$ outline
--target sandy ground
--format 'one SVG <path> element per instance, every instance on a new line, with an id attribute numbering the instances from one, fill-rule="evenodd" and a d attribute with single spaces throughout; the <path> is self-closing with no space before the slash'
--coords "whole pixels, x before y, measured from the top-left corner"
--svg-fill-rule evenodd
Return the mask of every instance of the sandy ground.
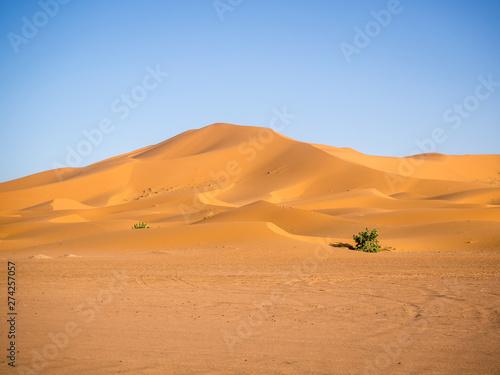
<path id="1" fill-rule="evenodd" d="M 29 367 L 42 374 L 313 374 L 494 374 L 500 371 L 499 296 L 499 253 L 397 253 L 365 254 L 323 246 L 269 243 L 234 247 L 174 249 L 157 252 L 118 253 L 113 255 L 79 251 L 80 258 L 65 257 L 54 250 L 52 259 L 26 259 L 25 254 L 12 255 L 16 260 L 18 286 L 18 368 Z M 3 357 L 3 373 L 17 373 L 7 368 Z"/>
<path id="2" fill-rule="evenodd" d="M 83 168 L 49 171 L 0 184 L 0 279 L 7 281 L 7 261 L 16 263 L 16 369 L 10 368 L 5 354 L 0 362 L 1 374 L 359 374 L 500 374 L 500 294 L 500 155 L 453 156 L 429 154 L 406 158 L 373 157 L 352 150 L 298 142 L 262 128 L 218 124 L 185 133 L 164 142 Z M 370 255 L 329 245 L 333 243 L 353 243 L 352 235 L 366 228 L 378 228 L 382 245 L 392 250 Z M 0 345 L 7 353 L 7 291 L 4 287 Z M 144 221 L 152 228 L 132 230 L 132 224 Z"/>

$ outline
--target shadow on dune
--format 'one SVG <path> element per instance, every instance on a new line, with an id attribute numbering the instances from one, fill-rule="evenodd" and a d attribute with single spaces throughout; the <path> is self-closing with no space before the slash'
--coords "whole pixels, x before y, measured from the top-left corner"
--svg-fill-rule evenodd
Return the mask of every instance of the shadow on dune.
<path id="1" fill-rule="evenodd" d="M 355 247 L 348 243 L 338 242 L 334 243 L 331 243 L 330 246 L 334 247 L 343 248 L 347 248 L 351 250 L 355 250 Z"/>

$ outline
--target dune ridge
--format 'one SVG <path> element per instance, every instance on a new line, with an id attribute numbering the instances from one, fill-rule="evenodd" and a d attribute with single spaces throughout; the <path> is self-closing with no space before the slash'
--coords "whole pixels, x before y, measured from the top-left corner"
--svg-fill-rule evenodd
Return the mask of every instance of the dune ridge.
<path id="1" fill-rule="evenodd" d="M 209 238 L 211 242 L 234 240 L 234 236 L 227 237 L 226 232 L 250 233 L 249 238 L 282 236 L 295 241 L 333 238 L 346 241 L 352 240 L 352 234 L 367 227 L 378 227 L 383 243 L 401 250 L 456 250 L 457 246 L 468 251 L 500 250 L 500 155 L 460 155 L 425 154 L 401 158 L 366 155 L 351 149 L 299 142 L 264 128 L 219 123 L 182 133 L 166 141 L 81 168 L 48 171 L 0 184 L 0 250 L 17 250 L 69 241 L 85 243 L 92 240 L 107 243 L 106 236 L 128 248 L 144 246 L 131 226 L 138 221 L 148 222 L 153 228 L 147 233 L 153 238 L 161 238 L 167 230 L 171 242 L 180 245 L 191 237 Z M 412 232 L 426 224 L 427 234 L 416 243 Z M 457 228 L 456 222 L 468 223 L 467 231 Z M 151 239 L 151 246 L 159 247 L 162 241 Z"/>

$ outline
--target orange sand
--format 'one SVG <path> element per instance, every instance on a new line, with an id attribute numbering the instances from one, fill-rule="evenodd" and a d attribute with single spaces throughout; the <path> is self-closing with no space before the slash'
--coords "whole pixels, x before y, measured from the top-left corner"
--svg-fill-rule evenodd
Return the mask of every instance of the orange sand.
<path id="1" fill-rule="evenodd" d="M 500 175 L 500 155 L 455 155 L 427 154 L 404 158 L 367 156 L 351 149 L 302 143 L 263 128 L 216 124 L 204 128 L 188 131 L 162 143 L 78 169 L 48 171 L 0 184 L 0 256 L 18 265 L 18 365 L 46 374 L 88 373 L 207 374 L 499 373 L 499 345 Z M 353 243 L 351 235 L 367 228 L 378 228 L 382 245 L 393 248 L 389 253 L 365 254 L 327 245 L 331 243 Z M 78 333 L 64 342 L 65 326 L 74 322 Z M 132 230 L 130 226 L 141 221 L 149 223 L 150 229 Z M 62 339 L 57 349 L 50 353 L 53 334 Z M 0 369 L 15 374 L 3 357 Z M 0 344 L 7 346 L 6 334 L 1 333 Z M 6 267 L 2 266 L 0 277 L 6 279 Z M 43 360 L 32 362 L 36 351 Z"/>

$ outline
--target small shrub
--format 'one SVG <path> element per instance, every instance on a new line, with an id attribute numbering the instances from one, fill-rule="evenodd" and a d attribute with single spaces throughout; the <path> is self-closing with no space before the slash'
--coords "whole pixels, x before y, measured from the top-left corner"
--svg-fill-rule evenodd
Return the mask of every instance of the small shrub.
<path id="1" fill-rule="evenodd" d="M 385 247 L 380 250 L 381 252 L 388 251 L 386 252 L 394 251 L 397 249 L 395 248 L 394 248 L 390 246 L 389 247 Z"/>
<path id="2" fill-rule="evenodd" d="M 353 239 L 354 239 L 356 243 L 355 250 L 367 252 L 379 252 L 381 247 L 379 244 L 377 237 L 378 235 L 376 228 L 370 232 L 367 227 L 365 232 L 359 232 L 358 235 L 353 235 Z"/>
<path id="3" fill-rule="evenodd" d="M 209 218 L 214 216 L 215 215 L 213 211 L 209 211 L 204 217 L 203 220 L 205 220 Z"/>
<path id="4" fill-rule="evenodd" d="M 132 228 L 133 229 L 138 229 L 151 228 L 147 223 L 143 222 L 139 222 L 139 223 L 134 224 Z"/>

